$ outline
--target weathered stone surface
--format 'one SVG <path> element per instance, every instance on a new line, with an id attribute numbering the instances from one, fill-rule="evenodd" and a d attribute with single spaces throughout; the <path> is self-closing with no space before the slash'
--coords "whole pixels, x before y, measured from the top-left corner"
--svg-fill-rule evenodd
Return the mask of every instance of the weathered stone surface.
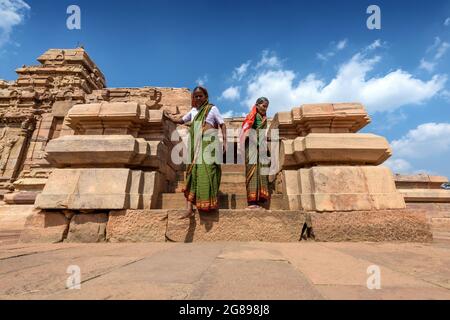
<path id="1" fill-rule="evenodd" d="M 276 114 L 271 124 L 270 129 L 278 129 L 280 132 L 280 137 L 284 137 L 288 139 L 294 139 L 299 136 L 305 136 L 310 133 L 355 133 L 370 123 L 370 118 L 362 105 L 358 103 L 343 103 L 339 104 L 310 104 L 295 108 L 288 112 L 280 112 Z"/>
<path id="2" fill-rule="evenodd" d="M 304 137 L 299 137 L 293 140 L 286 140 L 281 142 L 280 149 L 280 160 L 282 168 L 293 167 L 297 168 L 312 164 L 316 165 L 339 164 L 347 165 L 352 164 L 369 165 L 378 165 L 382 163 L 391 156 L 391 150 L 387 141 L 385 138 L 371 134 L 334 134 L 312 133 Z"/>
<path id="3" fill-rule="evenodd" d="M 222 193 L 222 189 L 224 191 L 221 184 L 220 192 L 218 197 L 219 203 L 219 209 L 244 209 L 248 207 L 247 196 L 245 192 L 245 186 L 243 187 L 244 189 L 241 193 Z M 186 207 L 186 198 L 182 192 L 178 192 L 176 193 L 163 193 L 161 196 L 161 207 L 164 209 L 181 209 Z M 281 194 L 273 194 L 269 203 L 267 203 L 263 206 L 268 209 L 275 210 L 289 210 L 286 200 Z M 229 188 L 235 192 L 238 192 L 238 188 Z"/>
<path id="4" fill-rule="evenodd" d="M 168 215 L 167 210 L 123 210 L 119 211 L 110 211 L 106 231 L 107 241 L 112 242 L 165 242 L 166 240 L 165 236 L 167 227 L 167 221 Z"/>
<path id="5" fill-rule="evenodd" d="M 9 194 L 5 194 L 4 197 L 4 201 L 8 204 L 34 204 L 36 198 L 39 193 L 37 192 L 23 191 L 19 191 L 21 192 L 17 192 Z"/>
<path id="6" fill-rule="evenodd" d="M 28 216 L 25 224 L 25 228 L 20 237 L 20 242 L 27 243 L 55 243 L 62 242 L 68 232 L 69 220 L 60 212 L 55 212 L 41 211 Z"/>
<path id="7" fill-rule="evenodd" d="M 446 190 L 441 187 L 443 184 L 448 182 L 448 178 L 441 176 L 432 176 L 424 174 L 412 175 L 397 175 L 395 177 L 396 186 L 399 191 L 404 197 L 405 201 L 409 203 L 417 202 L 428 203 L 450 203 L 450 190 Z"/>
<path id="8" fill-rule="evenodd" d="M 69 242 L 86 243 L 90 243 L 105 242 L 106 238 L 106 227 L 108 219 L 108 213 L 93 213 L 91 214 L 74 214 L 70 222 L 69 229 L 66 241 Z"/>
<path id="9" fill-rule="evenodd" d="M 433 234 L 433 241 L 446 241 L 450 243 L 450 203 L 438 202 L 407 202 L 407 208 L 413 210 L 422 210 L 425 212 L 428 221 L 431 225 Z"/>
<path id="10" fill-rule="evenodd" d="M 129 207 L 129 193 L 131 181 L 131 170 L 127 169 L 56 169 L 52 174 L 42 193 L 36 198 L 36 207 L 43 209 L 70 209 L 74 210 L 93 209 L 123 209 Z"/>
<path id="11" fill-rule="evenodd" d="M 396 174 L 395 177 L 395 181 L 398 182 L 413 183 L 421 183 L 421 184 L 426 186 L 430 186 L 430 184 L 433 184 L 433 187 L 439 188 L 441 184 L 449 181 L 448 177 L 442 176 L 436 176 L 424 174 L 410 175 Z"/>
<path id="12" fill-rule="evenodd" d="M 403 196 L 406 202 L 445 202 L 450 203 L 450 190 L 428 189 L 399 189 L 399 191 Z"/>
<path id="13" fill-rule="evenodd" d="M 178 242 L 197 242 L 220 241 L 256 241 L 279 242 L 296 242 L 300 240 L 300 236 L 305 222 L 305 215 L 298 211 L 280 211 L 258 210 L 222 210 L 214 213 L 196 214 L 195 218 L 187 219 L 179 219 L 184 212 L 181 210 L 174 210 L 168 212 L 168 222 L 166 235 L 168 240 Z"/>
<path id="14" fill-rule="evenodd" d="M 322 166 L 320 167 L 315 167 L 290 171 L 283 171 L 283 192 L 286 196 L 291 210 L 321 211 L 343 211 L 366 210 L 399 209 L 405 208 L 405 203 L 401 194 L 397 192 L 393 179 L 392 174 L 388 168 L 379 166 L 375 167 L 367 166 Z"/>
<path id="15" fill-rule="evenodd" d="M 150 161 L 150 145 L 143 139 L 137 139 L 130 135 L 108 135 L 104 136 L 100 135 L 76 135 L 74 136 L 64 136 L 51 141 L 46 147 L 47 160 L 53 164 L 58 165 L 110 165 L 115 164 L 119 166 L 130 164 L 139 164 L 144 160 Z M 151 155 L 157 160 L 157 144 L 151 149 L 154 149 Z"/>
<path id="16" fill-rule="evenodd" d="M 76 105 L 70 109 L 66 118 L 66 124 L 78 134 L 89 135 L 100 135 L 129 134 L 137 138 L 139 131 L 152 127 L 157 130 L 163 130 L 162 126 L 164 118 L 162 110 L 150 110 L 147 106 L 138 104 L 137 102 L 103 102 L 101 103 L 82 104 Z"/>
<path id="17" fill-rule="evenodd" d="M 380 210 L 378 211 L 331 212 L 323 213 L 309 213 L 316 241 L 334 242 L 347 241 L 370 241 L 374 242 L 389 241 L 432 242 L 432 234 L 430 225 L 423 210 Z"/>
<path id="18" fill-rule="evenodd" d="M 27 217 L 39 211 L 35 209 L 33 205 L 6 205 L 2 202 L 0 202 L 0 245 L 11 243 L 16 243 L 19 239 L 21 234 L 24 229 Z"/>

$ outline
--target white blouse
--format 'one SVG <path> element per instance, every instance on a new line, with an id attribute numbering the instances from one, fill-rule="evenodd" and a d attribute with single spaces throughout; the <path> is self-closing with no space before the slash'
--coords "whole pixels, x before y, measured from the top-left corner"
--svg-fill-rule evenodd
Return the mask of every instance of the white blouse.
<path id="1" fill-rule="evenodd" d="M 205 121 L 214 127 L 224 124 L 224 120 L 220 113 L 218 108 L 216 106 L 212 106 L 211 109 L 208 114 Z M 182 119 L 184 124 L 185 123 L 189 122 L 194 119 L 198 112 L 197 108 L 193 107 L 190 111 L 190 112 L 185 115 Z"/>

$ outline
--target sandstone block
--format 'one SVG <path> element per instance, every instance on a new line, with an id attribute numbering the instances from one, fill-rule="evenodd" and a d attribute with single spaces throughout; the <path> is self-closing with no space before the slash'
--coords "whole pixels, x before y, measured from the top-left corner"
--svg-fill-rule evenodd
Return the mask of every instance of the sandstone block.
<path id="1" fill-rule="evenodd" d="M 370 123 L 370 119 L 362 105 L 358 103 L 349 103 L 329 104 L 309 104 L 294 108 L 289 112 L 280 112 L 276 114 L 271 124 L 270 129 L 280 129 L 280 136 L 293 139 L 299 136 L 305 136 L 311 133 L 355 133 Z"/>
<path id="2" fill-rule="evenodd" d="M 167 210 L 123 210 L 121 211 L 110 211 L 106 231 L 108 242 L 165 242 L 166 240 L 165 236 L 167 225 Z"/>
<path id="3" fill-rule="evenodd" d="M 299 167 L 312 164 L 347 164 L 378 165 L 382 163 L 391 156 L 391 151 L 388 143 L 385 138 L 371 134 L 332 134 L 312 133 L 304 137 L 299 137 L 293 140 L 282 141 L 280 147 L 280 156 L 281 166 L 285 168 L 295 166 Z"/>
<path id="4" fill-rule="evenodd" d="M 76 135 L 74 136 L 64 136 L 49 142 L 46 149 L 47 156 L 47 160 L 56 165 L 108 165 L 115 164 L 119 165 L 134 164 L 139 164 L 150 155 L 150 145 L 143 139 L 137 139 L 129 135 Z M 157 152 L 154 150 L 152 155 L 157 161 Z"/>
<path id="5" fill-rule="evenodd" d="M 399 191 L 403 196 L 406 202 L 445 202 L 450 203 L 450 190 L 438 189 L 399 189 Z"/>
<path id="6" fill-rule="evenodd" d="M 187 219 L 178 219 L 183 213 L 182 209 L 168 212 L 168 222 L 166 235 L 168 240 L 178 242 L 190 242 L 227 241 L 256 241 L 279 242 L 296 242 L 300 240 L 300 236 L 305 222 L 305 215 L 298 211 L 240 210 L 221 210 L 214 213 L 196 214 L 195 218 Z"/>
<path id="7" fill-rule="evenodd" d="M 425 212 L 420 210 L 408 210 L 390 210 L 368 211 L 309 213 L 316 241 L 330 242 L 351 241 L 371 241 L 375 242 L 388 241 L 432 242 L 432 236 L 431 227 L 425 216 Z"/>
<path id="8" fill-rule="evenodd" d="M 395 182 L 398 189 L 441 189 L 441 185 L 449 181 L 447 177 L 441 176 L 432 176 L 425 174 L 410 175 L 406 175 L 396 174 L 395 177 Z"/>
<path id="9" fill-rule="evenodd" d="M 69 209 L 73 210 L 94 209 L 111 209 L 109 210 L 129 208 L 129 192 L 131 184 L 131 170 L 127 169 L 56 169 L 50 176 L 48 181 L 43 191 L 36 199 L 36 207 L 43 209 Z"/>
<path id="10" fill-rule="evenodd" d="M 20 237 L 20 242 L 27 243 L 55 243 L 62 242 L 68 232 L 69 220 L 60 212 L 48 212 L 42 211 L 28 216 L 25 224 L 25 228 Z"/>
<path id="11" fill-rule="evenodd" d="M 104 242 L 106 239 L 106 227 L 108 219 L 108 213 L 95 213 L 93 214 L 74 214 L 70 222 L 68 233 L 66 241 L 68 242 L 85 243 L 91 243 Z"/>
<path id="12" fill-rule="evenodd" d="M 307 169 L 291 170 L 283 171 L 283 192 L 286 196 L 291 210 L 322 211 L 342 211 L 365 210 L 397 209 L 401 209 L 405 208 L 405 203 L 401 194 L 397 192 L 393 179 L 392 174 L 389 169 L 384 167 L 356 166 L 321 166 Z"/>
<path id="13" fill-rule="evenodd" d="M 37 196 L 39 194 L 38 192 L 28 191 L 18 191 L 20 192 L 16 192 L 4 195 L 4 201 L 8 204 L 34 204 Z"/>

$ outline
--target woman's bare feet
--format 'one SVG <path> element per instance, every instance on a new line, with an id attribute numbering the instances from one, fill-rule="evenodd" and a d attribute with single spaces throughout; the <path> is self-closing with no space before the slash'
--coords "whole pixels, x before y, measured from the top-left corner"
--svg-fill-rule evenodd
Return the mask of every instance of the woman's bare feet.
<path id="1" fill-rule="evenodd" d="M 181 219 L 185 219 L 190 218 L 195 216 L 195 212 L 193 208 L 193 204 L 191 202 L 187 202 L 187 210 L 185 214 L 179 218 Z"/>
<path id="2" fill-rule="evenodd" d="M 253 210 L 258 209 L 261 207 L 257 205 L 251 205 L 246 208 L 248 210 Z"/>
<path id="3" fill-rule="evenodd" d="M 180 217 L 180 219 L 185 219 L 190 218 L 195 216 L 195 212 L 193 210 L 189 211 L 189 209 L 185 214 Z"/>

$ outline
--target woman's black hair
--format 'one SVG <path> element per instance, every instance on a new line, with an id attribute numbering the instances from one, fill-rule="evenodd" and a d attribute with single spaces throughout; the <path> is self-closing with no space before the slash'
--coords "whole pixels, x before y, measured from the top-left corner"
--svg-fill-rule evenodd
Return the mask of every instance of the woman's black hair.
<path id="1" fill-rule="evenodd" d="M 207 98 L 209 97 L 209 95 L 207 89 L 201 86 L 197 86 L 197 88 L 196 86 L 192 92 L 193 92 L 193 93 L 198 90 L 200 90 L 204 93 Z"/>
<path id="2" fill-rule="evenodd" d="M 257 99 L 256 104 L 257 105 L 261 104 L 265 102 L 267 102 L 269 105 L 269 100 L 265 97 L 261 97 Z"/>

